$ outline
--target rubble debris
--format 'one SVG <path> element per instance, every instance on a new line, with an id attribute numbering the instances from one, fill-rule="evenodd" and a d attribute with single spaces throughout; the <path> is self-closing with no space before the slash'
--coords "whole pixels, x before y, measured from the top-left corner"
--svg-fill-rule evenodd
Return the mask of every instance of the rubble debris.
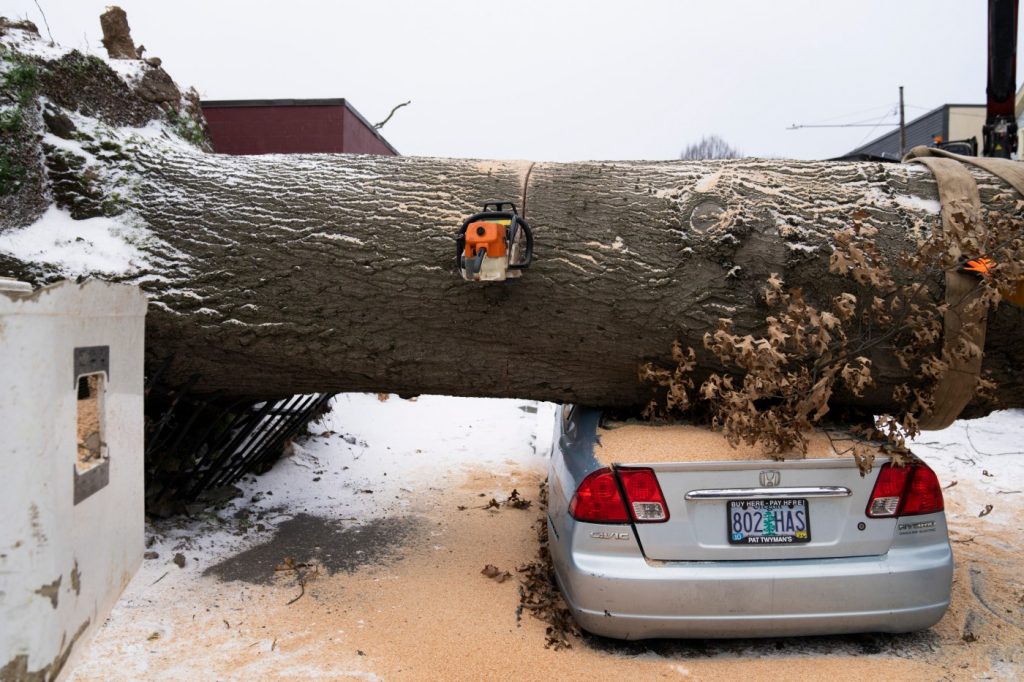
<path id="1" fill-rule="evenodd" d="M 979 518 L 986 516 L 992 512 L 994 508 L 992 504 L 986 504 L 985 507 L 978 515 Z"/>
<path id="2" fill-rule="evenodd" d="M 159 553 L 155 551 L 146 551 L 143 555 L 144 560 L 154 560 L 159 558 Z"/>
<path id="3" fill-rule="evenodd" d="M 508 498 L 504 503 L 504 505 L 518 509 L 528 509 L 532 506 L 532 502 L 522 497 L 517 489 L 513 489 Z"/>
<path id="4" fill-rule="evenodd" d="M 495 581 L 495 582 L 502 583 L 511 578 L 512 574 L 508 571 L 504 571 L 491 564 L 487 564 L 481 572 L 482 575 Z"/>
<path id="5" fill-rule="evenodd" d="M 150 64 L 135 88 L 135 94 L 142 100 L 156 104 L 168 103 L 173 104 L 180 102 L 182 95 L 170 75 L 160 67 Z M 146 63 L 159 60 L 151 59 Z"/>
<path id="6" fill-rule="evenodd" d="M 571 638 L 579 637 L 581 632 L 573 617 L 558 588 L 548 547 L 548 528 L 544 515 L 547 505 L 547 481 L 541 483 L 539 498 L 541 517 L 535 524 L 539 547 L 536 559 L 515 569 L 520 575 L 519 595 L 520 603 L 516 610 L 517 623 L 521 618 L 523 611 L 527 610 L 535 618 L 547 623 L 545 648 L 550 648 L 557 651 L 572 648 Z"/>
<path id="7" fill-rule="evenodd" d="M 185 568 L 186 559 L 184 555 L 179 552 L 174 555 L 173 559 L 173 563 L 180 568 Z"/>
<path id="8" fill-rule="evenodd" d="M 500 509 L 504 507 L 508 507 L 525 510 L 532 506 L 532 501 L 523 498 L 517 489 L 513 489 L 503 502 L 499 502 L 493 497 L 481 508 L 486 510 L 493 509 Z M 481 498 L 486 495 L 480 494 Z"/>

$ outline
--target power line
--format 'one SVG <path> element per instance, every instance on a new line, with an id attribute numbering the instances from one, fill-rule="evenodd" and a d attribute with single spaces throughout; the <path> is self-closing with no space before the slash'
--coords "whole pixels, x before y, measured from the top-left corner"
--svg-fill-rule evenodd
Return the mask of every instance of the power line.
<path id="1" fill-rule="evenodd" d="M 888 126 L 899 126 L 899 124 L 882 124 L 881 120 L 886 117 L 884 116 L 879 119 L 879 121 L 861 140 L 858 144 L 858 147 L 862 146 L 871 136 L 877 128 L 883 125 Z M 893 112 L 885 114 L 888 115 L 892 115 L 896 113 L 894 110 Z"/>
<path id="2" fill-rule="evenodd" d="M 873 113 L 882 110 L 891 111 L 894 105 L 890 104 L 889 105 L 875 106 L 834 116 L 813 121 L 808 125 L 831 123 L 839 119 L 847 118 L 861 114 Z M 853 121 L 856 122 L 863 122 L 861 121 Z"/>
<path id="3" fill-rule="evenodd" d="M 788 130 L 795 130 L 807 128 L 842 128 L 863 127 L 876 128 L 882 126 L 889 126 L 898 127 L 900 123 L 872 123 L 867 123 L 828 124 L 794 124 L 786 128 Z M 891 115 L 887 112 L 886 116 Z"/>
<path id="4" fill-rule="evenodd" d="M 880 122 L 887 117 L 896 115 L 899 110 L 899 106 L 890 104 L 885 107 L 885 112 L 877 119 L 870 119 L 853 121 L 849 121 L 841 123 L 825 123 L 824 121 L 807 124 L 793 124 L 786 128 L 788 130 L 796 130 L 808 128 L 846 128 L 863 127 L 876 128 L 882 126 L 899 126 L 899 122 L 889 123 Z M 870 110 L 877 111 L 879 107 L 875 107 Z"/>

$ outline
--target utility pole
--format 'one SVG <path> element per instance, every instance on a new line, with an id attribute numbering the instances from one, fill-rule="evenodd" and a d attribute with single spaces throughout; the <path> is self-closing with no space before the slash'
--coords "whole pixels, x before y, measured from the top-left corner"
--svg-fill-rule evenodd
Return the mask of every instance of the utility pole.
<path id="1" fill-rule="evenodd" d="M 900 158 L 902 159 L 906 152 L 906 133 L 905 124 L 904 101 L 904 88 L 901 84 L 899 87 L 899 119 L 900 141 Z"/>

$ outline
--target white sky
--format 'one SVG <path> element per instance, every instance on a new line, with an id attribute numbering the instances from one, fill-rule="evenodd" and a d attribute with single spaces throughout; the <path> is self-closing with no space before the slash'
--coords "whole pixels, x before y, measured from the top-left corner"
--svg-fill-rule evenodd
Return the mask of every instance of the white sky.
<path id="1" fill-rule="evenodd" d="M 944 103 L 985 103 L 986 2 L 982 0 L 730 0 L 678 1 L 453 0 L 448 2 L 365 0 L 359 2 L 226 0 L 121 0 L 136 38 L 182 86 L 194 85 L 205 99 L 345 97 L 372 123 L 383 119 L 394 104 L 412 99 L 381 131 L 403 154 L 545 160 L 675 158 L 685 145 L 715 132 L 748 155 L 817 158 L 836 156 L 891 128 L 785 130 L 790 123 L 877 121 L 897 104 L 899 84 L 906 86 L 907 120 Z M 101 53 L 99 16 L 107 2 L 89 0 L 40 0 L 57 42 Z M 3 0 L 0 15 L 31 18 L 45 32 L 34 0 Z"/>

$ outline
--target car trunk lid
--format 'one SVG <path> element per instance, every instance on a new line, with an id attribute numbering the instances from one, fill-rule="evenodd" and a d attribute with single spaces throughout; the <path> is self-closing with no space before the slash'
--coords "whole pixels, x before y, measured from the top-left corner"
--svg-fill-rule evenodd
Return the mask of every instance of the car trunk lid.
<path id="1" fill-rule="evenodd" d="M 614 433 L 619 430 L 602 430 L 598 460 L 619 470 L 644 466 L 655 473 L 668 509 L 668 521 L 657 523 L 635 523 L 636 535 L 648 560 L 691 561 L 806 559 L 881 555 L 887 553 L 893 540 L 896 521 L 892 518 L 868 518 L 865 512 L 883 457 L 879 456 L 869 473 L 862 475 L 853 447 L 863 456 L 864 445 L 845 440 L 851 447 L 838 446 L 823 433 L 812 438 L 806 459 L 767 460 L 758 451 L 731 448 L 720 434 L 695 427 L 668 427 L 636 426 L 634 433 Z"/>

